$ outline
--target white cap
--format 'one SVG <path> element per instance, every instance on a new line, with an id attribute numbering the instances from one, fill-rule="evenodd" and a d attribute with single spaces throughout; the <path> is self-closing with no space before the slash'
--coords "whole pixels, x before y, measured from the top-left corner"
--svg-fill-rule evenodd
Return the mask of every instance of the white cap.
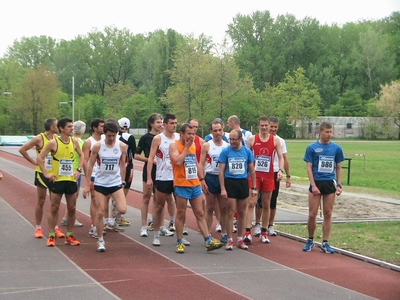
<path id="1" fill-rule="evenodd" d="M 130 128 L 130 120 L 128 118 L 124 117 L 120 119 L 119 118 L 118 123 L 121 128 L 126 128 L 126 129 Z"/>

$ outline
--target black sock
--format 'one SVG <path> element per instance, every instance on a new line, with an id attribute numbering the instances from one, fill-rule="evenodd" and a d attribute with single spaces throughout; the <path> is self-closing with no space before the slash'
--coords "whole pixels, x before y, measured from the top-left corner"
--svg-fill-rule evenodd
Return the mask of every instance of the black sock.
<path id="1" fill-rule="evenodd" d="M 310 240 L 313 240 L 313 237 L 309 237 Z"/>
<path id="2" fill-rule="evenodd" d="M 247 231 L 245 232 L 251 232 L 251 229 L 249 228 L 244 229 Z"/>
<path id="3" fill-rule="evenodd" d="M 262 228 L 261 231 L 263 232 L 267 232 L 267 229 L 266 228 Z"/>
<path id="4" fill-rule="evenodd" d="M 328 242 L 328 240 L 323 240 L 323 243 Z"/>

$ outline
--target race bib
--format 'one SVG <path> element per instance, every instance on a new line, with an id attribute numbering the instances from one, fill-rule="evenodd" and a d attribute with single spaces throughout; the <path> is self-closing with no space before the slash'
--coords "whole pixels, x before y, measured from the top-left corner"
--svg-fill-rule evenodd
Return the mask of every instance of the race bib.
<path id="1" fill-rule="evenodd" d="M 46 155 L 45 162 L 45 169 L 48 170 L 52 170 L 52 161 L 53 159 L 51 154 L 47 154 L 49 155 Z"/>
<path id="2" fill-rule="evenodd" d="M 321 156 L 323 155 L 319 156 L 318 168 L 318 172 L 325 173 L 333 173 L 334 171 L 334 157 L 332 156 Z"/>
<path id="3" fill-rule="evenodd" d="M 185 168 L 186 179 L 190 180 L 192 179 L 196 179 L 197 177 L 197 168 L 196 159 L 195 155 L 187 155 L 184 162 Z"/>
<path id="4" fill-rule="evenodd" d="M 256 158 L 255 165 L 255 171 L 262 172 L 268 172 L 270 171 L 271 161 L 271 157 L 267 156 L 259 156 Z"/>
<path id="5" fill-rule="evenodd" d="M 219 170 L 219 164 L 218 157 L 212 157 L 211 165 L 212 171 L 213 172 L 218 172 Z"/>
<path id="6" fill-rule="evenodd" d="M 234 175 L 240 175 L 245 173 L 245 164 L 246 162 L 244 158 L 229 158 L 228 160 L 229 172 Z"/>
<path id="7" fill-rule="evenodd" d="M 62 176 L 73 176 L 73 161 L 71 160 L 60 160 L 59 169 L 59 175 Z"/>
<path id="8" fill-rule="evenodd" d="M 100 168 L 102 174 L 108 175 L 115 174 L 117 170 L 118 166 L 118 158 L 102 158 Z"/>

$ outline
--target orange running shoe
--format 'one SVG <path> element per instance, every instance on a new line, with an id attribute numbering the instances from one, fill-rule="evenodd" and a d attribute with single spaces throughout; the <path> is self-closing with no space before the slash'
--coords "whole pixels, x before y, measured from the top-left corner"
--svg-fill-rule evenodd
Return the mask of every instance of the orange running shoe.
<path id="1" fill-rule="evenodd" d="M 80 242 L 76 239 L 75 238 L 73 235 L 68 236 L 70 237 L 66 237 L 65 242 L 65 244 L 68 244 L 74 246 L 80 245 Z"/>
<path id="2" fill-rule="evenodd" d="M 56 244 L 56 238 L 52 236 L 48 238 L 46 246 L 47 245 L 49 247 L 54 247 Z"/>
<path id="3" fill-rule="evenodd" d="M 55 230 L 55 234 L 57 238 L 64 238 L 65 236 L 65 235 L 61 230 L 60 228 L 56 228 Z"/>
<path id="4" fill-rule="evenodd" d="M 35 238 L 43 238 L 43 235 L 42 228 L 36 228 L 35 231 Z"/>

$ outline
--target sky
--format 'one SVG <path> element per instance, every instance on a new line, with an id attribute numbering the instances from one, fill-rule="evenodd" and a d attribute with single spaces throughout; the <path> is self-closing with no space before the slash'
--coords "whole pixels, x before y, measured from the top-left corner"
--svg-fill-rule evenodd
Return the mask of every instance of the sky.
<path id="1" fill-rule="evenodd" d="M 395 11 L 400 11 L 400 0 L 334 0 L 227 0 L 168 0 L 71 0 L 67 1 L 61 0 L 4 0 L 0 7 L 0 58 L 4 55 L 8 46 L 12 45 L 15 40 L 19 40 L 23 37 L 28 37 L 45 35 L 57 39 L 71 40 L 80 35 L 85 35 L 94 30 L 102 31 L 106 26 L 114 26 L 119 29 L 127 28 L 134 34 L 152 32 L 159 29 L 165 30 L 171 28 L 182 34 L 193 34 L 198 37 L 202 33 L 213 38 L 214 42 L 222 42 L 229 24 L 237 14 L 248 15 L 256 11 L 263 11 L 268 10 L 275 19 L 278 15 L 291 14 L 300 20 L 306 17 L 311 17 L 319 20 L 321 24 L 329 24 L 336 23 L 340 25 L 361 20 L 377 20 L 389 16 Z"/>

